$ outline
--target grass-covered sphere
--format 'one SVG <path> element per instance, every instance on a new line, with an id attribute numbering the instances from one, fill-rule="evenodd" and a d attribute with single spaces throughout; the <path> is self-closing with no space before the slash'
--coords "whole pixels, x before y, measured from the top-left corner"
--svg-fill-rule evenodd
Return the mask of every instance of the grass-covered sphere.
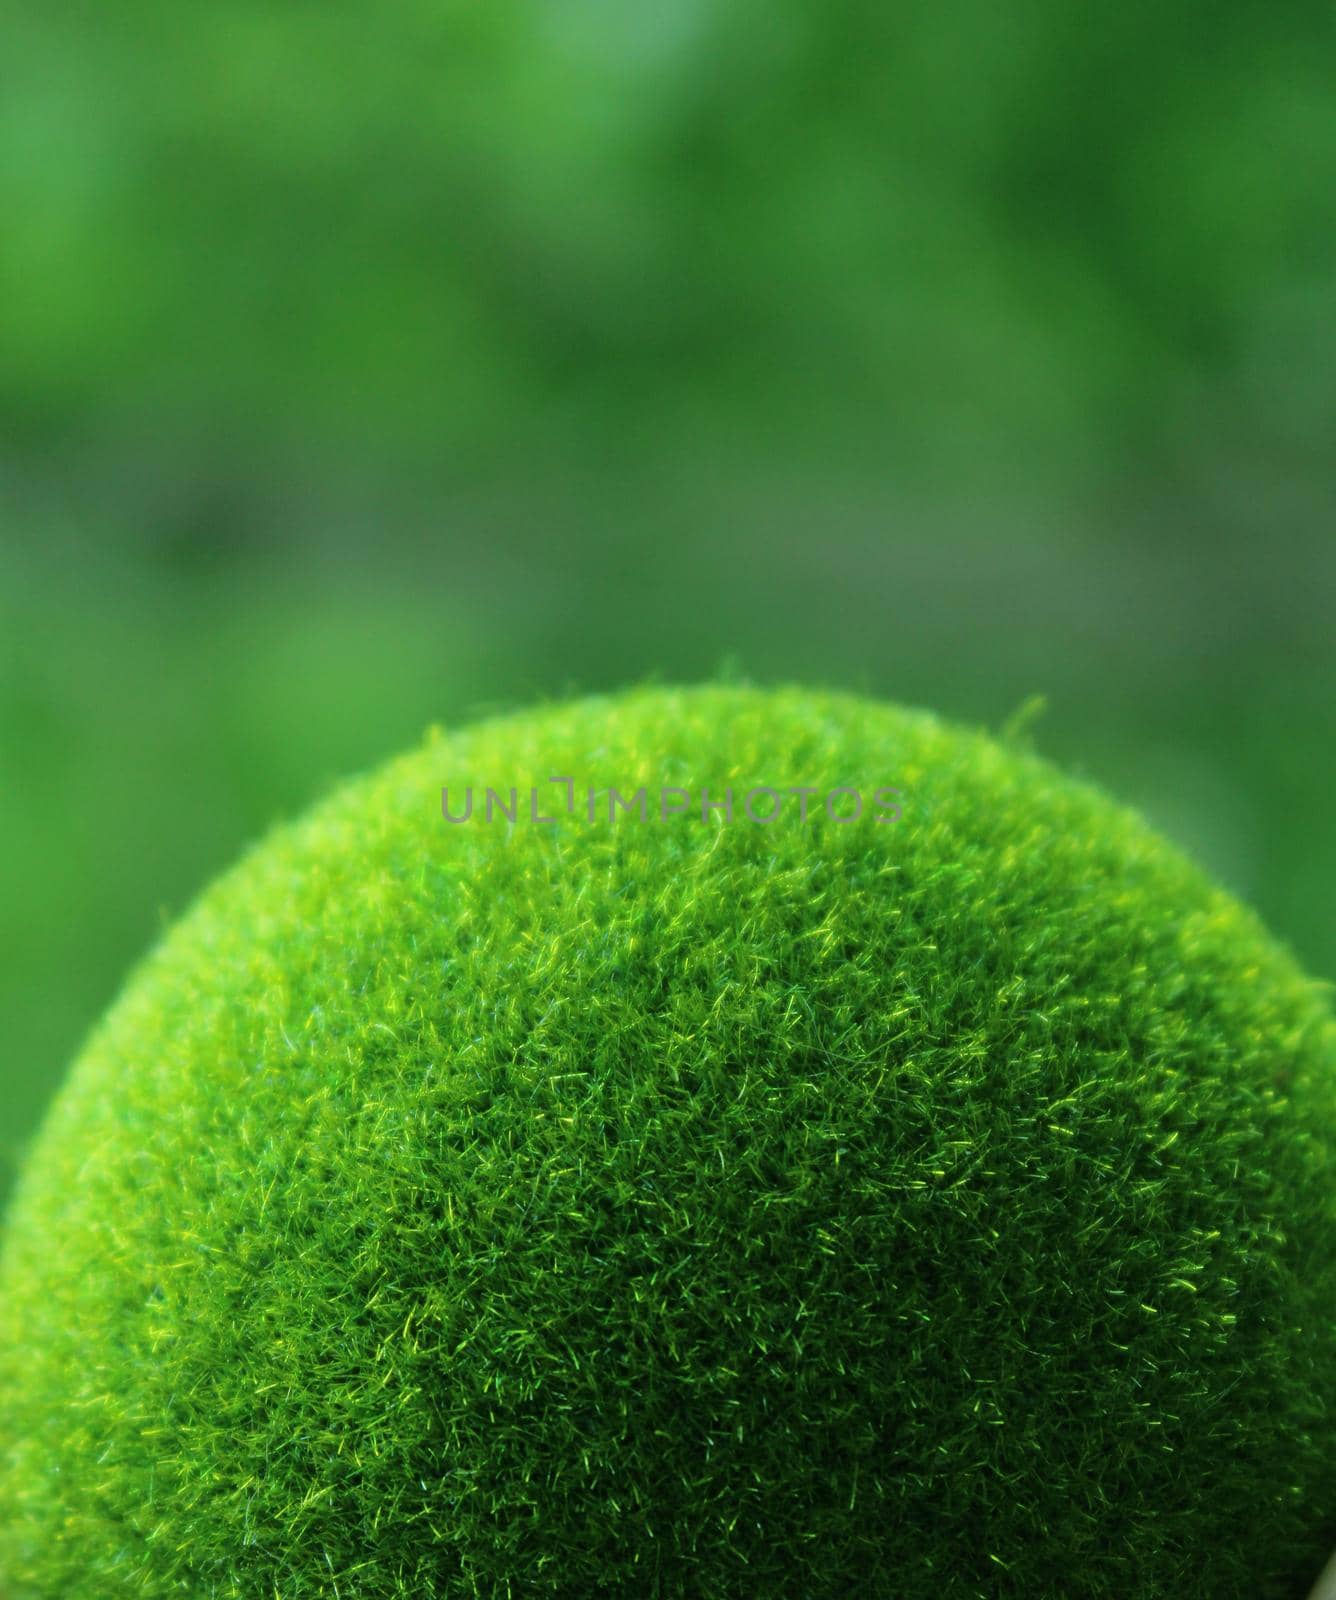
<path id="1" fill-rule="evenodd" d="M 1253 918 L 1129 812 L 1023 751 L 897 707 L 837 694 L 713 687 L 591 698 L 442 734 L 274 833 L 204 895 L 147 960 L 87 1044 L 37 1143 L 11 1209 L 0 1286 L 0 1592 L 9 1600 L 521 1600 L 525 1597 L 934 1600 L 1295 1600 L 1336 1536 L 1336 1031 L 1318 990 Z"/>

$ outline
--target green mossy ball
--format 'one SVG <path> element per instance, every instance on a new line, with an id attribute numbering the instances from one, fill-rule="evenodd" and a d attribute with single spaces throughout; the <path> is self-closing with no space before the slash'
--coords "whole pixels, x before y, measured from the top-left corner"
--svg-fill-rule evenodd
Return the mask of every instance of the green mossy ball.
<path id="1" fill-rule="evenodd" d="M 420 1600 L 623 1597 L 1294 1600 L 1336 1541 L 1336 1027 L 1320 993 L 1254 919 L 1128 811 L 1024 751 L 902 708 L 838 694 L 718 686 L 583 699 L 442 734 L 277 831 L 209 890 L 146 961 L 90 1040 L 48 1119 L 13 1204 L 0 1283 L 0 1592 L 17 1600 Z M 716 797 L 762 785 L 817 788 L 804 822 L 791 796 L 773 822 L 655 813 L 663 787 Z M 444 788 L 519 789 L 519 819 L 444 819 Z M 648 787 L 652 814 L 587 817 L 586 789 Z M 859 787 L 864 814 L 833 822 L 823 792 Z M 871 804 L 880 786 L 900 788 L 899 821 Z"/>

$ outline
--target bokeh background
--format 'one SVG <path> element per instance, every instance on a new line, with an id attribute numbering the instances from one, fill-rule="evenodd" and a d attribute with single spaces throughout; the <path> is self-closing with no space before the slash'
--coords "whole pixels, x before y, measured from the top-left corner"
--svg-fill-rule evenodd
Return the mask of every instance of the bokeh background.
<path id="1" fill-rule="evenodd" d="M 0 1083 L 0 1193 L 79 1040 L 163 926 L 254 834 L 438 724 L 560 693 L 723 673 L 864 689 L 996 728 L 1038 693 L 1037 748 L 1130 798 L 1257 908 L 1321 977 L 1336 975 L 1336 15 L 1326 0 L 1126 0 L 1119 6 L 924 0 L 598 0 L 174 1 L 0 0 Z"/>

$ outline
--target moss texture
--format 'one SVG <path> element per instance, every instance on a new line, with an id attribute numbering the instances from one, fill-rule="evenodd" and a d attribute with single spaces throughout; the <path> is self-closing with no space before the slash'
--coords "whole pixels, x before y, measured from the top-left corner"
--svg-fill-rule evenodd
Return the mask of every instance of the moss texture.
<path id="1" fill-rule="evenodd" d="M 1336 1538 L 1335 1028 L 1323 997 L 1254 918 L 1126 810 L 1024 751 L 915 712 L 842 694 L 713 686 L 584 699 L 444 733 L 278 830 L 207 891 L 142 966 L 88 1043 L 47 1121 L 11 1210 L 0 1287 L 0 1591 L 27 1600 L 359 1600 L 618 1596 L 1281 1600 L 1302 1594 Z M 583 787 L 768 785 L 901 787 L 899 823 L 735 819 L 586 820 Z M 443 821 L 440 788 L 540 784 L 573 775 L 578 808 L 551 825 Z"/>

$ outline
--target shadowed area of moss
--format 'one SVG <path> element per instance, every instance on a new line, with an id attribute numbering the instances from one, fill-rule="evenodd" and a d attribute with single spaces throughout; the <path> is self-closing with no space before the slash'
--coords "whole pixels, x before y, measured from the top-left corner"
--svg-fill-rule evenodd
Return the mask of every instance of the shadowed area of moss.
<path id="1" fill-rule="evenodd" d="M 1128 812 L 1025 752 L 915 712 L 838 693 L 713 686 L 584 699 L 442 733 L 265 840 L 207 892 L 143 965 L 86 1047 L 46 1124 L 11 1209 L 0 1287 L 0 1587 L 42 1600 L 548 1597 L 1088 1597 L 1289 1600 L 1313 1577 L 1333 1539 L 1336 1264 L 1332 1258 L 1336 1032 L 1322 995 L 1253 918 Z M 585 817 L 584 788 L 755 787 L 900 787 L 902 820 L 839 823 L 790 803 L 775 821 Z M 551 825 L 443 821 L 440 788 L 527 787 L 572 775 L 578 806 Z"/>

